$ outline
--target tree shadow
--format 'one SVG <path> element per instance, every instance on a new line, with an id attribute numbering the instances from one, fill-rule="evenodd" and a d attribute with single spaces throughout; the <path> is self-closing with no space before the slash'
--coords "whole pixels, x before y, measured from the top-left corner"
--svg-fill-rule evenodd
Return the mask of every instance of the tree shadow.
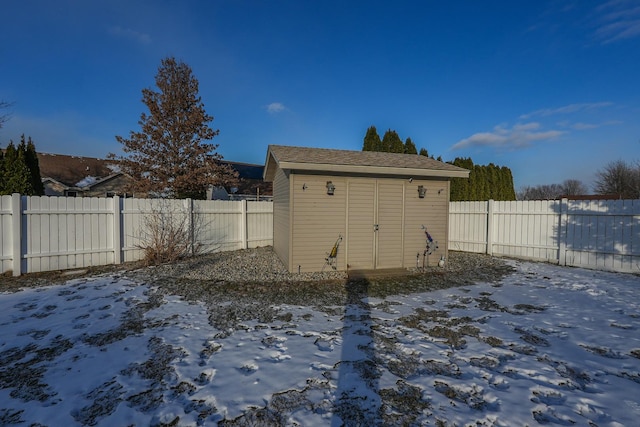
<path id="1" fill-rule="evenodd" d="M 375 353 L 371 312 L 369 301 L 370 282 L 363 278 L 349 278 L 346 283 L 346 297 L 342 331 L 341 359 L 338 363 L 338 374 L 331 426 L 367 426 L 378 425 L 380 420 L 379 416 L 381 404 L 379 393 L 379 380 L 381 372 L 375 361 Z"/>
<path id="2" fill-rule="evenodd" d="M 554 234 L 558 249 L 558 263 L 562 265 L 620 272 L 640 273 L 640 200 L 564 200 L 553 205 L 553 209 L 559 216 L 559 220 L 556 225 Z"/>

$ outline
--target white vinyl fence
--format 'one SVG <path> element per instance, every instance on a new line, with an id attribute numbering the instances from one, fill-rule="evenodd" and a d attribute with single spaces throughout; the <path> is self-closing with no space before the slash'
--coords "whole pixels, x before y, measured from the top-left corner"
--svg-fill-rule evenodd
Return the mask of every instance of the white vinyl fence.
<path id="1" fill-rule="evenodd" d="M 557 263 L 563 265 L 615 271 L 640 273 L 640 200 L 571 200 L 564 199 L 545 201 L 513 201 L 451 202 L 449 222 L 449 249 Z"/>
<path id="2" fill-rule="evenodd" d="M 14 275 L 29 273 L 114 264 L 143 259 L 142 247 L 148 236 L 149 221 L 160 218 L 177 218 L 188 222 L 192 227 L 191 244 L 202 252 L 231 250 L 271 245 L 273 239 L 272 218 L 273 204 L 269 202 L 177 200 L 102 198 L 48 197 L 29 197 L 16 194 L 9 196 L 0 196 L 0 265 L 2 273 L 12 271 Z"/>
<path id="3" fill-rule="evenodd" d="M 59 270 L 120 263 L 142 259 L 146 232 L 150 220 L 160 215 L 185 218 L 194 230 L 191 243 L 202 252 L 222 251 L 273 245 L 273 202 L 174 200 L 103 198 L 46 197 L 0 196 L 0 273 L 11 271 L 15 274 Z M 449 221 L 449 249 L 557 263 L 563 265 L 626 272 L 640 273 L 640 200 L 576 201 L 563 199 L 551 201 L 485 202 L 451 202 Z"/>

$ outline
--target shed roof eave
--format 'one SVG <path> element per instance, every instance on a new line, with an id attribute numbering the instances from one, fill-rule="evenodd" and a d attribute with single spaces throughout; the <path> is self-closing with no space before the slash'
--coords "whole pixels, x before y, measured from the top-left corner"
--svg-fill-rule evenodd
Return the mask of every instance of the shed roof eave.
<path id="1" fill-rule="evenodd" d="M 272 182 L 274 179 L 275 173 L 277 166 L 277 162 L 275 159 L 273 154 L 270 149 L 268 151 L 264 169 L 263 170 L 263 181 L 268 182 Z"/>
<path id="2" fill-rule="evenodd" d="M 347 173 L 362 174 L 403 176 L 404 175 L 414 177 L 435 177 L 452 178 L 456 177 L 463 178 L 468 178 L 470 171 L 461 169 L 459 170 L 448 170 L 396 167 L 391 166 L 387 167 L 375 166 L 350 165 L 311 163 L 283 162 L 279 162 L 279 167 L 283 169 L 299 171 Z M 267 176 L 267 168 L 265 168 L 265 179 Z"/>

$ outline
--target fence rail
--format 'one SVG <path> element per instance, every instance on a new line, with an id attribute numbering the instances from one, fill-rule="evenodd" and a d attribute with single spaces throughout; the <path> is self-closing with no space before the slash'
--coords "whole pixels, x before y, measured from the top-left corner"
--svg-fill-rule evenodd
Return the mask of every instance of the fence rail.
<path id="1" fill-rule="evenodd" d="M 273 244 L 273 203 L 248 201 L 157 200 L 145 199 L 53 197 L 29 197 L 16 194 L 0 197 L 0 273 L 11 271 L 16 274 L 77 268 L 139 260 L 143 258 L 144 229 L 149 216 L 161 211 L 170 215 L 185 215 L 194 230 L 191 243 L 208 252 L 242 249 Z M 549 201 L 516 201 L 451 202 L 449 217 L 449 249 L 557 263 L 563 265 L 626 272 L 640 273 L 640 200 L 623 200 L 597 201 L 564 199 Z"/>
<path id="2" fill-rule="evenodd" d="M 450 202 L 449 249 L 557 263 L 563 265 L 623 272 L 640 273 L 640 200 L 571 200 L 564 199 L 547 201 L 517 201 Z"/>

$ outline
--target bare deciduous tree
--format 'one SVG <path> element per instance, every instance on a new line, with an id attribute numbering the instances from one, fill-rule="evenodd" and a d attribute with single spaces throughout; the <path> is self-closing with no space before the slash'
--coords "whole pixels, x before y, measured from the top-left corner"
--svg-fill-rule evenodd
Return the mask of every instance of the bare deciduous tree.
<path id="1" fill-rule="evenodd" d="M 547 200 L 556 199 L 565 196 L 574 196 L 588 194 L 588 189 L 581 181 L 573 179 L 569 179 L 560 184 L 550 184 L 535 186 L 528 186 L 521 189 L 518 193 L 518 200 Z"/>
<path id="2" fill-rule="evenodd" d="M 11 114 L 7 113 L 0 113 L 0 128 L 2 128 L 3 124 L 7 122 Z M 9 102 L 4 101 L 0 101 L 0 111 L 5 110 L 12 106 L 14 104 Z"/>
<path id="3" fill-rule="evenodd" d="M 548 200 L 555 199 L 559 197 L 563 194 L 563 187 L 559 184 L 545 184 L 547 185 L 529 186 L 523 187 L 518 194 L 518 200 Z"/>
<path id="4" fill-rule="evenodd" d="M 573 196 L 584 195 L 588 193 L 588 189 L 586 185 L 579 180 L 573 179 L 568 179 L 563 182 L 561 186 L 562 186 L 562 191 L 564 196 Z"/>
<path id="5" fill-rule="evenodd" d="M 220 132 L 210 128 L 209 123 L 213 121 L 213 117 L 207 114 L 198 92 L 199 84 L 188 65 L 169 57 L 161 61 L 155 80 L 158 91 L 147 88 L 142 90 L 142 102 L 148 107 L 149 113 L 142 113 L 139 122 L 142 131 L 137 132 L 131 131 L 129 139 L 119 136 L 115 137 L 123 146 L 124 156 L 109 155 L 110 159 L 117 161 L 122 171 L 127 173 L 134 178 L 129 191 L 140 194 L 145 193 L 158 197 L 187 198 L 203 198 L 208 186 L 228 185 L 235 184 L 238 175 L 230 166 L 221 164 L 222 156 L 216 150 L 219 145 L 203 142 L 212 139 Z"/>
<path id="6" fill-rule="evenodd" d="M 622 198 L 633 199 L 640 198 L 640 162 L 636 162 L 635 166 L 622 160 L 617 160 L 609 163 L 596 173 L 596 178 L 594 186 L 594 190 L 597 194 L 608 195 L 615 195 Z"/>

